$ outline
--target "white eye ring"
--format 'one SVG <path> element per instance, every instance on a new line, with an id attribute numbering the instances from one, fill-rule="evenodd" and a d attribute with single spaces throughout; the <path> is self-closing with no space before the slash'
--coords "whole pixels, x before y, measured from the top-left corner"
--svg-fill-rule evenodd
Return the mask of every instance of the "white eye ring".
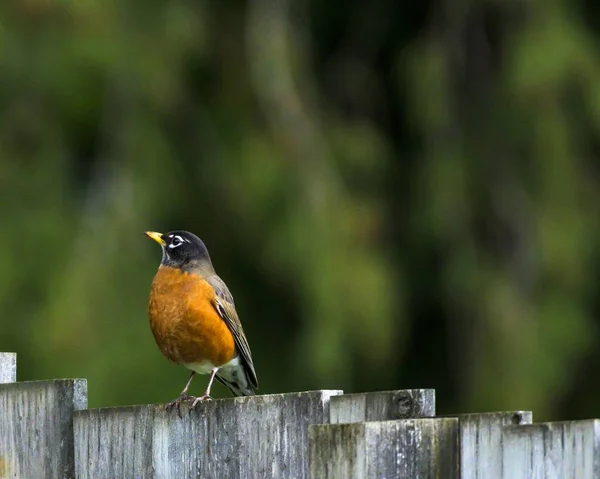
<path id="1" fill-rule="evenodd" d="M 172 242 L 167 246 L 171 249 L 175 248 L 183 244 L 183 239 L 179 236 L 177 235 L 173 237 Z"/>

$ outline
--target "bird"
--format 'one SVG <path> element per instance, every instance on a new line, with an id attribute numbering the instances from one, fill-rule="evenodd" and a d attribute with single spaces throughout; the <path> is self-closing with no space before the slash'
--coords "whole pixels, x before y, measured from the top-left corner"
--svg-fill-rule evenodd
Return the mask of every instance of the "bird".
<path id="1" fill-rule="evenodd" d="M 215 378 L 228 388 L 234 396 L 252 396 L 258 388 L 258 382 L 249 345 L 237 313 L 233 297 L 225 282 L 217 275 L 204 242 L 194 234 L 181 229 L 163 234 L 153 231 L 145 231 L 146 235 L 161 246 L 162 254 L 160 264 L 151 284 L 148 305 L 148 314 L 151 332 L 161 352 L 170 361 L 191 370 L 188 381 L 178 397 L 166 405 L 167 412 L 175 408 L 181 418 L 181 402 L 193 400 L 190 412 L 202 401 L 211 399 L 210 392 Z M 192 380 L 196 374 L 211 374 L 204 396 L 196 397 L 187 395 Z"/>

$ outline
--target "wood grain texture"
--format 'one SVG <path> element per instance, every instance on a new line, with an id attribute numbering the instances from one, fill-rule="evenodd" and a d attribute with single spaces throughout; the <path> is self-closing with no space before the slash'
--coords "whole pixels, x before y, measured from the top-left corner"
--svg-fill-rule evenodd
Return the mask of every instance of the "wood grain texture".
<path id="1" fill-rule="evenodd" d="M 24 382 L 0 385 L 0 477 L 21 478 L 72 478 L 75 474 L 73 451 L 73 425 L 72 421 L 73 411 L 87 407 L 87 388 L 85 380 L 69 379 L 65 380 Z"/>
<path id="2" fill-rule="evenodd" d="M 310 478 L 315 479 L 329 479 L 348 478 L 365 479 L 408 478 L 415 479 L 436 478 L 453 479 L 458 477 L 458 418 L 428 418 L 390 421 L 324 425 L 313 425 L 309 427 L 310 461 Z"/>
<path id="3" fill-rule="evenodd" d="M 16 360 L 17 358 L 16 353 L 4 353 L 0 352 L 0 384 L 3 384 L 16 382 Z"/>
<path id="4" fill-rule="evenodd" d="M 461 479 L 498 479 L 503 477 L 503 436 L 505 426 L 531 424 L 533 414 L 529 411 L 514 411 L 512 412 L 503 412 L 459 415 L 459 441 L 460 447 Z"/>
<path id="5" fill-rule="evenodd" d="M 503 479 L 596 479 L 600 477 L 600 419 L 588 420 L 546 423 L 518 426 L 509 426 L 504 429 L 503 446 Z"/>
<path id="6" fill-rule="evenodd" d="M 343 395 L 332 397 L 330 405 L 330 424 L 370 421 L 380 421 L 400 419 L 432 417 L 435 415 L 435 391 L 431 389 L 416 389 L 414 390 L 402 390 L 362 393 Z"/>
<path id="7" fill-rule="evenodd" d="M 77 412 L 74 419 L 76 472 L 78 478 L 217 478 L 303 478 L 308 476 L 308 424 L 329 422 L 329 399 L 342 391 L 315 391 L 300 393 L 222 399 L 201 403 L 195 411 L 189 412 L 189 405 L 182 406 L 182 420 L 175 412 L 167 413 L 162 405 L 138 406 L 89 410 Z"/>

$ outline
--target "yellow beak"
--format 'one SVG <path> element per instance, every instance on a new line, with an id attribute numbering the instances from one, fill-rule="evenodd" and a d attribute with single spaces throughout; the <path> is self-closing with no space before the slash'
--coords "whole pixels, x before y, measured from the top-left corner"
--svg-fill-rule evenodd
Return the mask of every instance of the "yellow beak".
<path id="1" fill-rule="evenodd" d="M 166 246 L 166 242 L 162 239 L 162 234 L 157 232 L 147 231 L 144 233 L 150 238 L 158 243 L 162 246 Z"/>

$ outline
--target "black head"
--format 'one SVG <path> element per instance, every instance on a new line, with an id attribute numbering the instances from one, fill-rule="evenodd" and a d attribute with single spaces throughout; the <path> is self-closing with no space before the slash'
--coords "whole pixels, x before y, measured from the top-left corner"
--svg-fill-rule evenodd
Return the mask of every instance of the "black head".
<path id="1" fill-rule="evenodd" d="M 149 231 L 144 233 L 149 237 L 161 245 L 162 251 L 162 257 L 161 264 L 173 267 L 183 268 L 193 263 L 201 263 L 205 262 L 210 264 L 210 258 L 206 247 L 200 238 L 189 232 L 181 230 L 179 231 L 174 231 L 164 234 Z"/>

